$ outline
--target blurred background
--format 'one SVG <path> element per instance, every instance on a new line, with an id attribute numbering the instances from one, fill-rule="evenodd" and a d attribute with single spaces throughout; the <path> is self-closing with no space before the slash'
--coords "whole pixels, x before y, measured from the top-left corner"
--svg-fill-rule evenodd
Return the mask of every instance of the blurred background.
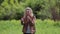
<path id="1" fill-rule="evenodd" d="M 22 24 L 21 26 L 20 21 L 21 17 L 25 14 L 24 13 L 26 7 L 31 7 L 33 11 L 33 12 L 37 19 L 36 20 L 36 30 L 37 30 L 36 34 L 60 34 L 60 0 L 0 0 L 0 34 L 22 34 Z"/>

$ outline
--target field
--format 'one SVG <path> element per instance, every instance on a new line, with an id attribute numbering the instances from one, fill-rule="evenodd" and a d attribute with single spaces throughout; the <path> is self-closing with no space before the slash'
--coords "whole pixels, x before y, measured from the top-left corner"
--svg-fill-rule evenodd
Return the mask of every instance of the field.
<path id="1" fill-rule="evenodd" d="M 36 23 L 35 27 L 36 25 L 36 34 L 60 34 L 60 22 L 58 21 L 55 22 L 52 20 L 47 19 L 43 21 L 38 19 L 37 18 L 35 25 Z M 5 20 L 0 20 L 0 34 L 22 34 L 22 26 L 20 22 L 20 20 L 7 20 L 3 21 Z"/>

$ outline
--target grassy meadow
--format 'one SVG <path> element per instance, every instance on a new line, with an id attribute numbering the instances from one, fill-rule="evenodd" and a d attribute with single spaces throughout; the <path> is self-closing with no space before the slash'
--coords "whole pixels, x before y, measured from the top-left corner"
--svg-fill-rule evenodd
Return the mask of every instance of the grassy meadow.
<path id="1" fill-rule="evenodd" d="M 36 34 L 60 34 L 60 22 L 58 21 L 55 22 L 52 20 L 47 19 L 43 21 L 38 19 L 36 21 L 36 26 L 35 24 L 36 28 Z M 20 20 L 7 20 L 3 21 L 5 20 L 0 20 L 0 34 L 22 34 L 22 27 L 23 27 L 20 22 Z"/>

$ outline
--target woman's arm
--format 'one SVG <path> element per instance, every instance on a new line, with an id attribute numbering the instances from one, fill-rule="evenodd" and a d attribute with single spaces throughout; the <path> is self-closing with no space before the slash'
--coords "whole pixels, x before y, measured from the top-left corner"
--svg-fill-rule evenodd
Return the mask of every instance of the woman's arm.
<path id="1" fill-rule="evenodd" d="M 31 25 L 35 25 L 35 23 L 36 17 L 34 15 L 32 19 L 28 16 L 28 18 L 31 22 Z"/>
<path id="2" fill-rule="evenodd" d="M 24 20 L 25 19 L 21 18 L 21 24 L 24 25 Z"/>

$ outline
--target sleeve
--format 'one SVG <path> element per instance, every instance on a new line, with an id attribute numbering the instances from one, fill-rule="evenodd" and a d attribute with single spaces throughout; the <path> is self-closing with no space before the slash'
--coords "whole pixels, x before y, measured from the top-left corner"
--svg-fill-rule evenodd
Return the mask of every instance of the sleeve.
<path id="1" fill-rule="evenodd" d="M 36 24 L 35 23 L 36 18 L 35 15 L 32 19 L 31 24 L 32 26 Z"/>

